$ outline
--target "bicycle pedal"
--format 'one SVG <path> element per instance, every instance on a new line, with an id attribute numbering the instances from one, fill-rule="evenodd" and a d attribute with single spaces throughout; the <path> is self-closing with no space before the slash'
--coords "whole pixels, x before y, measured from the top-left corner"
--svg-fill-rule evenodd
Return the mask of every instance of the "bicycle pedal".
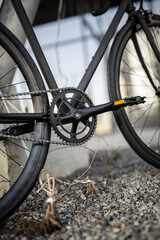
<path id="1" fill-rule="evenodd" d="M 145 100 L 143 100 L 147 97 L 136 96 L 134 97 L 127 97 L 123 99 L 116 101 L 114 101 L 114 106 L 119 108 L 122 107 L 131 106 L 140 104 L 145 103 Z"/>

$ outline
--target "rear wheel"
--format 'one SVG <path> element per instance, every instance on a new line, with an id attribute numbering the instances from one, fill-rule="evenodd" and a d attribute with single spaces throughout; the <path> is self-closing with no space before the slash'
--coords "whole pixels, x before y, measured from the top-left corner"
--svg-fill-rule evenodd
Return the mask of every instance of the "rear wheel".
<path id="1" fill-rule="evenodd" d="M 132 96 L 145 96 L 146 103 L 136 106 L 128 107 L 119 111 L 114 113 L 117 123 L 124 136 L 133 149 L 147 162 L 156 167 L 160 168 L 160 91 L 160 64 L 154 53 L 150 44 L 143 30 L 140 25 L 131 20 L 121 31 L 116 38 L 111 51 L 108 70 L 109 74 L 109 81 L 110 95 L 111 99 L 117 99 Z M 158 16 L 157 19 L 155 19 L 148 25 L 158 49 L 160 49 L 160 21 Z"/>
<path id="2" fill-rule="evenodd" d="M 40 171 L 44 164 L 48 151 L 48 144 L 44 143 L 29 142 L 25 140 L 20 140 L 5 138 L 1 138 L 0 141 L 0 220 L 4 219 L 12 213 L 23 201 L 27 196 L 35 184 Z M 0 94 L 5 94 L 35 91 L 44 89 L 44 85 L 37 69 L 33 61 L 26 51 L 23 46 L 5 27 L 0 25 Z M 19 96 L 7 98 L 3 96 L 0 100 L 0 113 L 4 113 L 8 114 L 15 113 L 21 114 L 22 113 L 48 113 L 48 100 L 46 95 L 40 95 L 34 96 L 29 95 L 25 96 Z M 21 122 L 21 118 L 19 122 L 20 123 L 8 121 L 10 122 L 1 121 L 0 126 L 0 132 L 5 131 L 10 128 L 19 126 L 24 131 L 21 138 L 28 138 L 49 140 L 50 136 L 50 129 L 48 122 L 34 121 L 30 124 Z"/>

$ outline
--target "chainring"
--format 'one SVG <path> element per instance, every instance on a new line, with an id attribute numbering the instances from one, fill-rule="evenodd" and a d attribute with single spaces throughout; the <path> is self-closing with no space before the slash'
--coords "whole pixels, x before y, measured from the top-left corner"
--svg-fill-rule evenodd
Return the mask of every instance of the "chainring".
<path id="1" fill-rule="evenodd" d="M 94 133 L 96 128 L 97 122 L 97 116 L 93 116 L 83 119 L 78 115 L 78 109 L 91 107 L 93 104 L 90 98 L 83 92 L 77 89 L 76 89 L 70 88 L 72 89 L 65 89 L 55 96 L 51 105 L 50 112 L 51 123 L 53 128 L 59 137 L 63 140 L 69 143 L 82 144 L 90 139 Z"/>

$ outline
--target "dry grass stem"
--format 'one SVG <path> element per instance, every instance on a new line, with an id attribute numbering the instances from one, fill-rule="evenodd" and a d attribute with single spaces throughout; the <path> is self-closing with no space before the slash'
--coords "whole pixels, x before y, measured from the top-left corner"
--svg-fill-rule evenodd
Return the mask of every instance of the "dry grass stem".
<path id="1" fill-rule="evenodd" d="M 88 181 L 88 179 L 80 180 L 79 179 L 81 178 L 88 172 L 92 165 L 94 161 L 97 151 L 98 150 L 96 150 L 89 166 L 85 172 L 78 177 L 71 183 L 70 183 L 69 187 L 65 190 L 65 192 L 58 197 L 57 196 L 56 201 L 64 196 L 72 186 L 79 183 L 84 183 L 82 182 Z M 65 183 L 66 185 L 66 182 Z"/>
<path id="2" fill-rule="evenodd" d="M 46 180 L 44 184 L 43 185 L 41 179 L 40 182 L 41 186 L 37 192 L 37 193 L 42 190 L 45 191 L 48 197 L 47 201 L 46 199 L 46 205 L 45 203 L 44 208 L 46 208 L 46 213 L 43 220 L 42 219 L 41 230 L 43 232 L 48 232 L 54 229 L 62 229 L 61 223 L 60 225 L 54 206 L 55 200 L 55 196 L 58 192 L 55 186 L 55 178 L 50 176 L 49 172 L 44 169 L 40 172 L 45 172 L 46 176 Z"/>
<path id="3" fill-rule="evenodd" d="M 44 232 L 48 232 L 52 229 L 55 228 L 62 229 L 62 227 L 59 221 L 55 210 L 55 205 L 54 207 L 55 202 L 64 196 L 68 191 L 71 187 L 79 183 L 83 184 L 87 184 L 86 191 L 85 190 L 86 195 L 93 194 L 95 194 L 99 192 L 99 188 L 95 185 L 95 182 L 89 179 L 88 176 L 84 179 L 82 179 L 92 166 L 93 163 L 96 155 L 97 154 L 97 150 L 96 149 L 93 156 L 90 164 L 88 168 L 78 177 L 71 183 L 66 182 L 52 176 L 51 178 L 51 175 L 47 170 L 43 169 L 40 174 L 45 173 L 46 181 L 43 183 L 40 177 L 39 178 L 40 187 L 37 192 L 38 193 L 42 190 L 47 194 L 48 198 L 45 203 L 44 207 L 46 210 L 45 216 L 43 220 L 42 221 L 41 230 Z M 56 181 L 65 185 L 68 185 L 64 192 L 57 197 L 58 193 L 58 192 L 55 186 L 55 181 Z"/>

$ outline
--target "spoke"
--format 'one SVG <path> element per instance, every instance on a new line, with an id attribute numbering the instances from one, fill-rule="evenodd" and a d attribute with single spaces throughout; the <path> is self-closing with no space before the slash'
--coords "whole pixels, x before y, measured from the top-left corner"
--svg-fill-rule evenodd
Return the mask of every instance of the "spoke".
<path id="1" fill-rule="evenodd" d="M 145 85 L 141 84 L 135 85 L 137 84 L 130 84 L 126 83 L 128 84 L 120 84 L 121 87 L 146 87 L 144 86 L 150 87 L 150 85 Z M 151 88 L 150 90 L 152 90 Z"/>
<path id="2" fill-rule="evenodd" d="M 149 42 L 148 42 L 148 39 L 145 37 L 145 39 L 142 37 L 142 34 L 139 33 L 136 34 L 139 36 L 140 39 L 142 40 L 142 41 L 151 53 L 153 53 L 153 51 L 150 44 L 148 45 Z M 145 39 L 147 39 L 145 40 Z M 147 42 L 146 41 L 147 40 Z M 145 36 L 146 36 L 146 35 Z"/>
<path id="3" fill-rule="evenodd" d="M 5 101 L 5 98 L 2 98 L 4 103 L 5 102 L 10 106 L 10 107 L 16 111 L 16 112 L 21 113 L 21 111 L 14 105 L 9 101 L 7 100 Z"/>
<path id="4" fill-rule="evenodd" d="M 132 53 L 134 52 L 132 52 L 127 48 L 124 50 L 127 52 L 132 56 L 134 56 L 132 57 L 136 59 L 134 60 L 138 60 L 136 61 L 140 62 L 138 56 L 137 58 L 137 53 L 136 56 Z"/>
<path id="5" fill-rule="evenodd" d="M 127 121 L 129 122 L 128 129 L 135 131 L 134 139 L 143 143 L 139 148 L 144 148 L 148 146 L 148 151 L 146 157 L 147 158 L 155 156 L 156 160 L 159 160 L 160 152 L 160 128 L 159 119 L 160 103 L 160 99 L 158 95 L 158 90 L 160 87 L 160 63 L 157 58 L 151 45 L 143 29 L 141 29 L 135 31 L 135 39 L 132 33 L 125 42 L 120 56 L 120 66 L 118 66 L 120 71 L 119 75 L 115 75 L 119 78 L 116 78 L 119 89 L 117 91 L 117 96 L 121 95 L 122 97 L 129 96 L 127 95 L 133 96 L 142 95 L 146 97 L 144 105 L 139 105 L 134 107 L 126 108 L 125 107 L 123 111 L 127 114 L 122 116 L 127 126 Z M 149 26 L 154 42 L 160 52 L 160 28 L 156 22 L 157 28 L 153 27 L 155 25 Z M 127 134 L 122 128 L 124 134 L 127 138 Z M 152 151 L 158 155 L 153 155 Z M 139 49 L 137 43 L 138 41 Z M 142 154 L 142 156 L 146 154 Z"/>
<path id="6" fill-rule="evenodd" d="M 144 116 L 147 111 L 151 111 L 150 110 L 152 106 L 157 100 L 156 98 L 156 101 L 149 105 L 147 109 L 145 109 L 147 110 L 143 112 L 139 117 L 132 125 L 133 126 L 135 126 L 140 119 Z"/>
<path id="7" fill-rule="evenodd" d="M 147 122 L 149 115 L 151 111 L 151 107 L 150 107 L 146 117 L 143 125 L 141 130 L 140 135 L 141 135 L 144 129 L 145 125 Z"/>
<path id="8" fill-rule="evenodd" d="M 20 164 L 8 154 L 0 148 L 1 153 L 2 152 L 14 162 L 20 167 L 23 169 L 24 167 Z"/>
<path id="9" fill-rule="evenodd" d="M 158 80 L 159 80 L 158 75 L 157 77 L 152 69 L 152 65 L 151 67 L 150 64 L 147 62 L 145 62 L 146 66 L 147 66 L 151 69 L 151 73 L 149 70 L 150 74 L 151 74 Z M 129 51 L 127 47 L 126 51 L 132 56 L 141 64 L 141 62 L 138 57 L 136 57 L 130 50 Z M 151 59 L 151 58 L 150 57 L 150 59 Z M 145 76 L 145 78 L 146 78 L 146 77 Z"/>
<path id="10" fill-rule="evenodd" d="M 137 75 L 136 71 L 132 68 L 130 66 L 123 58 L 122 60 L 123 62 L 131 71 L 130 75 L 133 76 L 131 75 L 136 76 Z M 143 78 L 145 77 L 141 76 L 143 77 L 139 76 L 138 76 L 144 84 L 144 86 L 148 87 L 147 86 L 148 86 L 149 89 L 155 92 L 152 86 L 150 85 L 149 87 L 148 83 L 146 86 L 146 84 Z M 147 76 L 144 78 L 147 79 Z M 137 80 L 136 78 L 135 81 Z"/>
<path id="11" fill-rule="evenodd" d="M 8 52 L 4 51 L 0 56 L 1 57 L 6 53 Z"/>
<path id="12" fill-rule="evenodd" d="M 150 147 L 151 144 L 156 134 L 160 128 L 158 127 L 154 133 L 152 137 L 147 146 Z"/>
<path id="13" fill-rule="evenodd" d="M 145 105 L 142 107 L 138 107 L 133 109 L 132 107 L 131 109 L 128 113 L 138 112 L 137 111 L 137 110 L 141 110 L 149 107 L 147 106 L 149 105 Z M 156 103 L 158 100 L 156 96 L 155 98 L 151 98 L 151 99 L 155 99 L 156 97 L 156 101 L 155 102 L 154 101 L 152 105 Z M 147 99 L 148 99 L 148 98 L 147 97 Z"/>
<path id="14" fill-rule="evenodd" d="M 23 81 L 16 83 L 7 85 L 2 87 L 0 87 L 0 90 L 3 89 L 15 86 L 26 83 L 25 81 Z"/>
<path id="15" fill-rule="evenodd" d="M 20 148 L 25 150 L 28 151 L 30 153 L 31 151 L 26 146 L 25 147 L 20 145 L 21 145 L 10 140 L 7 140 L 9 142 L 13 144 L 16 146 L 20 147 Z M 28 153 L 27 153 L 28 156 Z M 26 145 L 26 144 L 25 145 Z"/>
<path id="16" fill-rule="evenodd" d="M 146 82 L 144 82 L 145 80 L 149 78 L 147 76 L 143 76 L 138 74 L 136 72 L 135 73 L 132 73 L 132 72 L 121 71 L 121 73 L 131 76 L 137 77 L 141 79 L 144 78 L 144 80 L 142 80 L 144 83 L 143 85 L 142 84 L 141 85 L 139 84 L 139 85 L 137 85 L 137 86 L 141 86 L 142 85 L 142 86 L 150 87 L 151 90 L 153 87 L 151 87 L 151 84 L 150 85 L 146 84 Z M 132 86 L 136 86 L 136 85 L 132 85 Z M 159 81 L 159 79 L 157 79 Z M 129 64 L 128 67 L 129 67 Z M 131 70 L 132 70 L 132 69 Z"/>
<path id="17" fill-rule="evenodd" d="M 157 45 L 158 47 L 159 45 L 159 41 L 158 43 L 157 35 L 160 35 L 159 33 L 160 32 L 156 30 L 156 34 L 154 30 L 152 30 L 152 35 L 153 33 L 155 41 Z M 159 36 L 158 37 L 159 39 Z"/>
<path id="18" fill-rule="evenodd" d="M 26 144 L 24 140 L 21 140 L 22 145 L 23 147 L 21 148 L 26 149 L 25 152 L 28 158 L 29 156 L 29 152 L 27 148 Z"/>
<path id="19" fill-rule="evenodd" d="M 4 104 L 5 108 L 8 114 L 9 113 L 10 113 L 9 109 L 6 103 L 6 100 L 5 102 L 3 97 L 2 99 L 2 100 Z"/>
<path id="20" fill-rule="evenodd" d="M 13 68 L 0 78 L 0 81 L 4 78 L 10 73 L 14 70 L 16 69 L 17 65 L 13 67 Z"/>
<path id="21" fill-rule="evenodd" d="M 145 44 L 148 49 L 148 53 L 150 54 L 150 58 L 151 60 L 151 55 L 154 56 L 155 59 L 155 55 L 147 39 L 146 38 L 147 42 L 144 40 L 140 34 L 137 34 Z M 149 63 L 146 63 L 146 65 L 150 68 L 153 75 L 158 81 L 159 79 L 158 75 L 157 77 L 154 71 L 152 69 L 152 65 L 151 67 Z"/>
<path id="22" fill-rule="evenodd" d="M 10 184 L 14 184 L 15 183 L 11 181 L 7 178 L 1 174 L 0 173 L 0 177 L 1 177 L 6 180 L 6 181 L 12 183 Z M 0 181 L 0 183 L 1 183 L 1 182 Z"/>
<path id="23" fill-rule="evenodd" d="M 146 80 L 146 76 L 138 75 L 136 72 L 134 73 L 123 71 L 121 71 L 121 73 L 131 75 L 129 76 L 134 76 L 142 78 L 145 78 Z M 123 61 L 125 61 L 124 59 Z M 129 68 L 129 65 L 128 66 Z"/>

